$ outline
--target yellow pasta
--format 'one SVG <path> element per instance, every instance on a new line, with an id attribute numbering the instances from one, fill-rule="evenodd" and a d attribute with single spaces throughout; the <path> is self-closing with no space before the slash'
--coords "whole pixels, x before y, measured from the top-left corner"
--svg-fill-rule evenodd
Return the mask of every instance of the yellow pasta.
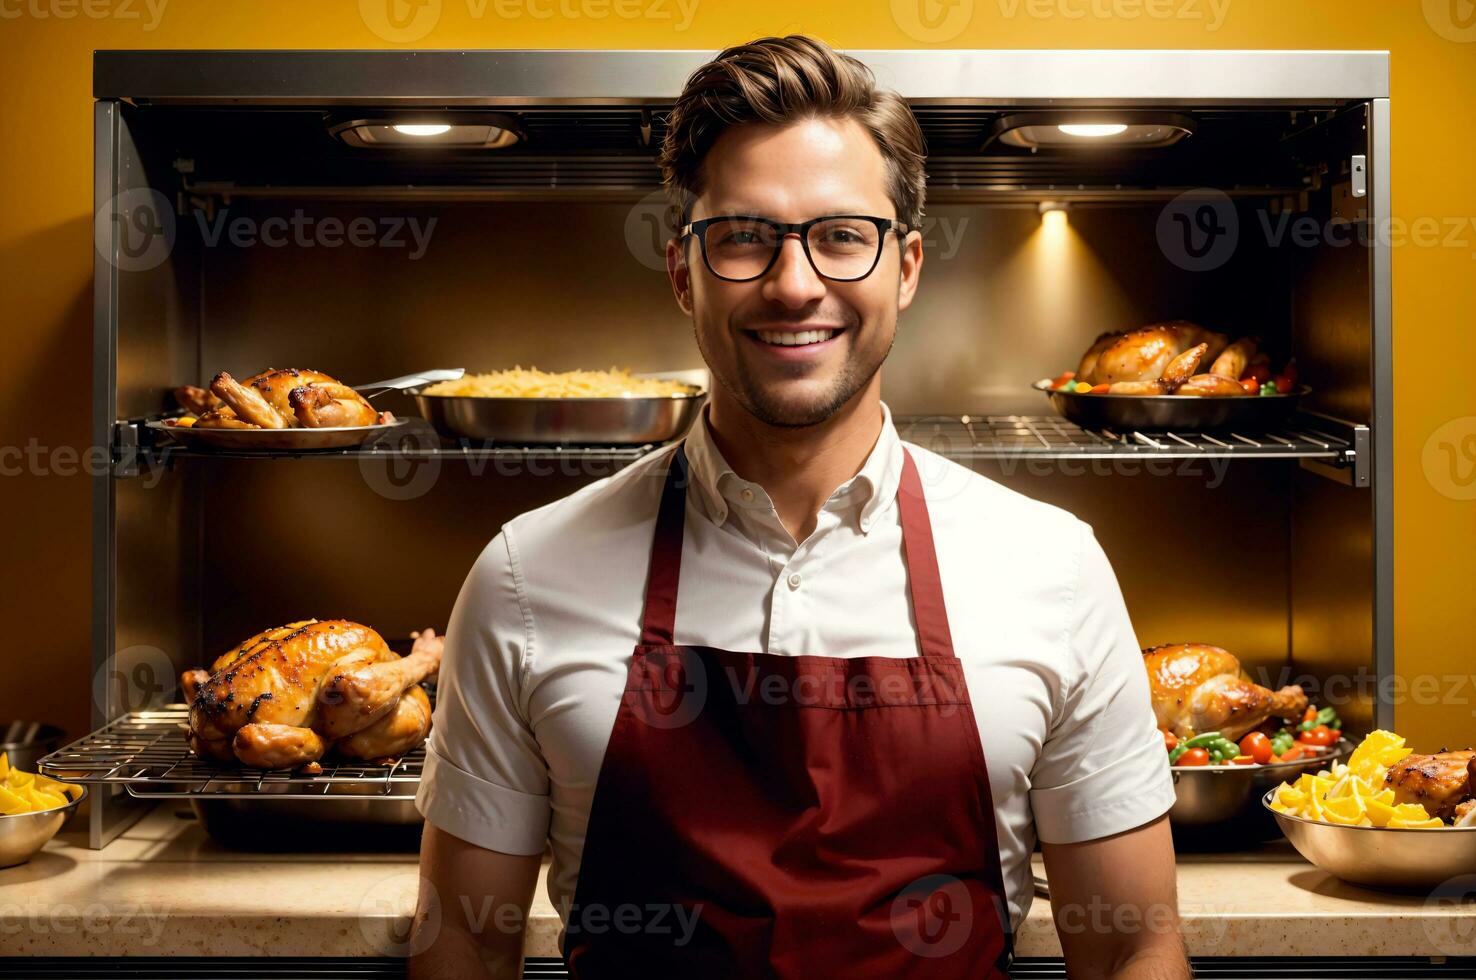
<path id="1" fill-rule="evenodd" d="M 480 374 L 468 374 L 459 379 L 432 384 L 422 391 L 426 395 L 507 398 L 577 398 L 669 396 L 690 394 L 699 390 L 693 386 L 672 380 L 634 377 L 628 370 L 611 368 L 607 371 L 544 372 L 532 367 L 526 369 L 516 366 L 512 369 Z"/>

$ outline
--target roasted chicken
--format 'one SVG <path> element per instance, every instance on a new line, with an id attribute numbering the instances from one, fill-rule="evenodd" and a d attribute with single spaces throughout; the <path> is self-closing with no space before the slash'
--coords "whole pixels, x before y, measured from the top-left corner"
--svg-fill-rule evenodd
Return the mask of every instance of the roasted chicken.
<path id="1" fill-rule="evenodd" d="M 1257 352 L 1257 343 L 1252 337 L 1229 342 L 1227 336 L 1188 321 L 1176 320 L 1146 326 L 1131 331 L 1101 334 L 1081 358 L 1073 380 L 1094 384 L 1107 384 L 1109 395 L 1246 395 L 1238 381 L 1249 364 L 1266 358 Z"/>
<path id="2" fill-rule="evenodd" d="M 1390 767 L 1385 778 L 1385 785 L 1395 791 L 1395 804 L 1414 803 L 1423 805 L 1430 815 L 1448 821 L 1465 817 L 1476 805 L 1472 798 L 1476 793 L 1476 751 L 1468 750 L 1444 751 L 1431 755 L 1411 755 Z"/>
<path id="3" fill-rule="evenodd" d="M 1239 660 L 1223 648 L 1205 644 L 1183 643 L 1156 646 L 1143 651 L 1150 684 L 1150 692 L 1158 726 L 1184 738 L 1215 730 L 1233 742 L 1271 718 L 1299 719 L 1307 709 L 1308 697 L 1300 686 L 1290 685 L 1274 692 L 1242 678 Z"/>
<path id="4" fill-rule="evenodd" d="M 201 758 L 267 769 L 295 768 L 312 764 L 330 750 L 352 759 L 381 760 L 396 757 L 419 745 L 430 732 L 431 705 L 419 682 L 437 673 L 443 642 L 430 629 L 416 634 L 412 652 L 404 658 L 393 652 L 374 629 L 347 620 L 309 620 L 263 631 L 219 658 L 207 670 L 188 671 L 182 678 L 182 688 L 190 704 L 189 743 Z"/>
<path id="5" fill-rule="evenodd" d="M 1100 336 L 1083 358 L 1076 375 L 1077 379 L 1091 384 L 1157 380 L 1163 377 L 1170 362 L 1198 344 L 1206 344 L 1206 351 L 1200 354 L 1204 361 L 1212 362 L 1228 344 L 1225 336 L 1188 321 L 1176 320 L 1143 327 L 1123 333 Z"/>
<path id="6" fill-rule="evenodd" d="M 198 416 L 195 425 L 202 427 L 278 429 L 300 427 L 313 428 L 366 426 L 393 420 L 387 413 L 378 413 L 358 391 L 319 371 L 297 369 L 270 369 L 239 382 L 227 372 L 217 373 L 207 390 L 192 385 L 175 389 L 175 397 L 184 408 Z"/>

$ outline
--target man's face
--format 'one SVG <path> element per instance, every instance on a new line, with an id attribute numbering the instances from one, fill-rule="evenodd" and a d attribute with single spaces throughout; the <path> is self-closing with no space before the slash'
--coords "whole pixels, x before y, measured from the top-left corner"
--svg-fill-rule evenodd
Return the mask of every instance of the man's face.
<path id="1" fill-rule="evenodd" d="M 880 260 L 867 278 L 851 283 L 822 279 L 807 259 L 798 235 L 785 237 L 773 266 L 757 280 L 738 283 L 718 279 L 705 267 L 697 238 L 667 244 L 668 269 L 679 305 L 692 316 L 700 351 L 722 391 L 713 390 L 713 398 L 728 397 L 764 423 L 789 427 L 812 426 L 830 417 L 872 382 L 894 339 L 898 313 L 912 302 L 922 262 L 921 234 L 912 230 L 904 241 L 892 231 L 885 234 Z M 725 214 L 757 215 L 786 223 L 832 214 L 859 214 L 898 218 L 887 192 L 885 162 L 872 136 L 856 121 L 814 118 L 785 125 L 747 124 L 729 129 L 717 140 L 703 162 L 704 190 L 694 204 L 691 220 Z M 794 336 L 808 331 L 823 331 L 819 339 Z"/>

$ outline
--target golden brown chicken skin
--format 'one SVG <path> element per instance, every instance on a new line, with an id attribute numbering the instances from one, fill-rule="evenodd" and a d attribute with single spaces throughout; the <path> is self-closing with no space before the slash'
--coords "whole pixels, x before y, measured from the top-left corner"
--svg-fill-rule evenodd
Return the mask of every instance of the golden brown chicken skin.
<path id="1" fill-rule="evenodd" d="M 180 679 L 185 692 L 192 693 L 188 740 L 194 752 L 204 759 L 270 769 L 310 767 L 329 750 L 356 759 L 381 759 L 402 754 L 424 741 L 430 726 L 430 705 L 420 682 L 438 673 L 443 641 L 430 629 L 417 634 L 411 655 L 401 658 L 371 628 L 346 620 L 306 620 L 263 631 L 215 660 L 209 671 L 187 670 Z"/>
<path id="2" fill-rule="evenodd" d="M 1156 646 L 1143 651 L 1157 725 L 1182 738 L 1216 730 L 1233 742 L 1271 718 L 1292 719 L 1303 715 L 1309 700 L 1301 687 L 1292 685 L 1275 692 L 1243 679 L 1239 659 L 1222 648 L 1205 644 L 1185 643 Z"/>
<path id="3" fill-rule="evenodd" d="M 1390 767 L 1385 778 L 1386 786 L 1394 790 L 1396 804 L 1415 803 L 1423 805 L 1428 813 L 1445 821 L 1455 817 L 1460 806 L 1471 798 L 1476 789 L 1473 779 L 1473 771 L 1476 767 L 1476 751 L 1468 750 L 1446 751 L 1429 755 L 1411 755 Z"/>

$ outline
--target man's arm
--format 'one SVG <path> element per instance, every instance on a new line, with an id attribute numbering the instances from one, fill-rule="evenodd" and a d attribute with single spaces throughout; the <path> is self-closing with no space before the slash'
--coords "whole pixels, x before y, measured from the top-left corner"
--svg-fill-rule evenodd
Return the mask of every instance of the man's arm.
<path id="1" fill-rule="evenodd" d="M 1138 828 L 1105 838 L 1069 844 L 1042 844 L 1054 918 L 1064 953 L 1069 978 L 1076 980 L 1189 980 L 1192 976 L 1179 932 L 1174 854 L 1167 815 Z"/>
<path id="2" fill-rule="evenodd" d="M 411 941 L 407 980 L 521 980 L 526 921 L 541 863 L 541 855 L 514 855 L 486 849 L 462 840 L 426 822 L 423 833 L 420 862 L 421 884 Z"/>

